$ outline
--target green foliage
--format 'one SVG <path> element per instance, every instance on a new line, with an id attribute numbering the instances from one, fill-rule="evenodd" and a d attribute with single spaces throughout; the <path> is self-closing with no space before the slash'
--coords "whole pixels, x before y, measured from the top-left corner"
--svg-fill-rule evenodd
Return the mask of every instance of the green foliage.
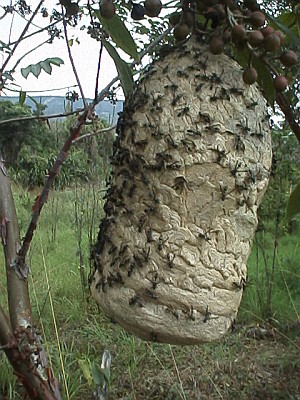
<path id="1" fill-rule="evenodd" d="M 113 59 L 116 66 L 121 83 L 124 93 L 125 97 L 127 97 L 132 90 L 133 88 L 133 78 L 131 69 L 127 63 L 121 59 L 119 55 L 113 46 L 108 42 L 103 42 L 104 45 L 109 54 L 112 58 Z"/>
<path id="2" fill-rule="evenodd" d="M 44 156 L 30 153 L 30 149 L 25 149 L 21 154 L 18 165 L 14 169 L 14 175 L 17 180 L 30 188 L 32 188 L 44 185 L 47 176 L 57 157 L 57 153 L 45 152 Z M 76 179 L 83 182 L 92 177 L 91 174 L 87 167 L 87 161 L 84 152 L 81 150 L 73 150 L 61 168 L 59 175 L 55 181 L 55 187 L 62 189 L 74 183 Z"/>
<path id="3" fill-rule="evenodd" d="M 137 48 L 136 44 L 129 31 L 119 16 L 115 15 L 109 20 L 104 19 L 106 18 L 101 17 L 100 12 L 95 11 L 95 14 L 101 22 L 106 32 L 110 35 L 112 39 L 120 49 L 121 49 L 130 56 L 136 61 L 138 61 L 139 57 L 137 52 Z"/>
<path id="4" fill-rule="evenodd" d="M 52 64 L 56 66 L 59 66 L 64 63 L 64 61 L 57 57 L 53 57 L 55 58 L 48 58 L 35 64 L 32 64 L 26 67 L 21 69 L 21 73 L 24 78 L 26 79 L 31 72 L 37 79 L 38 77 L 42 71 L 42 70 L 49 74 L 53 73 L 52 72 Z"/>
<path id="5" fill-rule="evenodd" d="M 0 148 L 11 169 L 11 175 L 15 180 L 32 189 L 39 186 L 43 186 L 46 178 L 59 152 L 70 133 L 70 128 L 76 119 L 76 115 L 63 120 L 52 123 L 50 127 L 44 123 L 40 123 L 36 121 L 18 121 L 0 126 Z M 54 184 L 56 188 L 62 189 L 77 182 L 83 183 L 89 180 L 97 180 L 104 181 L 110 169 L 110 159 L 114 137 L 114 131 L 97 134 L 96 132 L 107 126 L 107 122 L 97 119 L 82 128 L 81 134 L 83 135 L 95 132 L 95 134 L 72 146 L 67 159 L 64 163 Z M 8 102 L 0 102 L 0 113 L 2 108 L 5 112 L 0 116 L 0 120 L 23 116 L 32 116 L 31 108 Z M 39 112 L 44 112 L 42 108 Z"/>
<path id="6" fill-rule="evenodd" d="M 280 221 L 282 221 L 288 200 L 292 189 L 300 180 L 300 150 L 299 145 L 294 135 L 290 134 L 289 131 L 275 130 L 273 132 L 273 162 L 271 178 L 267 192 L 259 211 L 259 222 L 260 220 L 259 230 L 261 229 L 263 224 L 270 220 L 274 220 L 278 211 L 280 212 Z"/>
<path id="7" fill-rule="evenodd" d="M 292 192 L 289 198 L 287 207 L 285 220 L 288 221 L 295 216 L 300 213 L 300 183 L 298 183 Z"/>
<path id="8" fill-rule="evenodd" d="M 22 149 L 26 146 L 33 148 L 35 148 L 37 152 L 51 144 L 51 139 L 49 136 L 50 132 L 45 122 L 39 122 L 32 120 L 18 120 L 8 123 L 0 125 L 0 150 L 8 165 L 12 166 L 16 166 L 19 160 L 19 156 Z M 15 104 L 9 101 L 0 101 L 0 121 L 25 117 L 31 117 L 33 114 L 31 110 L 27 105 Z"/>
<path id="9" fill-rule="evenodd" d="M 300 225 L 300 217 L 289 220 L 285 217 L 286 207 L 289 201 L 291 190 L 300 178 L 300 149 L 295 137 L 286 131 L 274 130 L 273 135 L 273 168 L 269 186 L 259 210 L 259 224 L 251 255 L 248 264 L 248 280 L 240 314 L 245 318 L 253 319 L 254 314 L 260 319 L 270 319 L 274 318 L 279 321 L 300 319 L 298 311 L 300 302 L 300 275 L 298 271 L 300 249 L 299 245 Z M 291 217 L 295 217 L 295 213 L 290 213 Z M 297 203 L 293 204 L 297 209 Z"/>

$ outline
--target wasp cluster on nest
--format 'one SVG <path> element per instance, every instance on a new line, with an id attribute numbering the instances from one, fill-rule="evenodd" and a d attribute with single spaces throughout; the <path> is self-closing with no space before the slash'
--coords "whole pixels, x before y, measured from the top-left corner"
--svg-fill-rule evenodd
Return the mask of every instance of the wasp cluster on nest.
<path id="1" fill-rule="evenodd" d="M 128 331 L 144 339 L 175 344 L 194 344 L 218 339 L 230 328 L 236 316 L 241 299 L 246 275 L 246 265 L 257 224 L 257 210 L 267 186 L 271 165 L 271 141 L 266 104 L 257 86 L 246 86 L 242 79 L 242 72 L 238 64 L 226 55 L 213 56 L 205 46 L 192 38 L 154 63 L 134 91 L 126 103 L 118 124 L 118 135 L 114 148 L 112 180 L 107 193 L 105 208 L 106 215 L 101 224 L 94 255 L 95 271 L 91 279 L 91 293 L 104 312 Z"/>

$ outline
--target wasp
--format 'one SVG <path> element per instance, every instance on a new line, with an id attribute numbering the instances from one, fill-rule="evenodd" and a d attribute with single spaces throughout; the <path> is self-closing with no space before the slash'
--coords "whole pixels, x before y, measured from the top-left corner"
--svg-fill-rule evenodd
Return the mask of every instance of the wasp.
<path id="1" fill-rule="evenodd" d="M 188 114 L 188 113 L 190 109 L 188 106 L 184 107 L 177 115 L 179 117 L 183 116 L 184 115 Z"/>
<path id="2" fill-rule="evenodd" d="M 206 308 L 205 314 L 203 319 L 203 323 L 205 323 L 210 319 L 211 313 L 211 311 L 210 313 L 207 305 Z"/>

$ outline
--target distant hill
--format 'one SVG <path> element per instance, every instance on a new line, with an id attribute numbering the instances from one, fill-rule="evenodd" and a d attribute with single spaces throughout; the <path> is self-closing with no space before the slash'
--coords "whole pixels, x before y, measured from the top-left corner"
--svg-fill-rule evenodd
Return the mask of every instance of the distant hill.
<path id="1" fill-rule="evenodd" d="M 45 113 L 46 115 L 59 114 L 71 109 L 70 108 L 70 102 L 67 101 L 65 97 L 61 96 L 31 96 L 36 102 L 47 106 Z M 97 105 L 95 109 L 96 112 L 99 117 L 104 119 L 110 123 L 115 123 L 118 117 L 118 113 L 122 111 L 123 107 L 123 101 L 117 101 L 115 105 L 108 101 L 104 100 Z M 0 101 L 8 100 L 14 103 L 19 102 L 19 97 L 1 96 Z M 34 110 L 36 109 L 35 103 L 31 98 L 27 96 L 25 103 L 29 106 Z M 72 109 L 75 110 L 83 107 L 82 99 L 73 103 L 72 104 Z M 88 102 L 93 100 L 87 99 Z"/>

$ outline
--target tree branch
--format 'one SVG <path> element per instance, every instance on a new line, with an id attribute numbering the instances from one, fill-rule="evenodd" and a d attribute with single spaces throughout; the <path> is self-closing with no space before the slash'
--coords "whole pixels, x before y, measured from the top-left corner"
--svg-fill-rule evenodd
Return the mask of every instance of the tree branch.
<path id="1" fill-rule="evenodd" d="M 15 71 L 16 68 L 23 59 L 28 56 L 28 55 L 36 50 L 47 43 L 48 41 L 48 39 L 39 44 L 35 47 L 31 49 L 23 55 L 17 60 L 15 64 L 11 70 L 11 71 Z"/>
<path id="2" fill-rule="evenodd" d="M 1 237 L 5 259 L 7 282 L 8 302 L 10 319 L 8 319 L 0 305 L 0 343 L 14 369 L 15 373 L 26 389 L 30 397 L 43 400 L 60 400 L 61 398 L 58 392 L 56 382 L 51 381 L 52 377 L 47 375 L 49 368 L 45 354 L 37 350 L 41 343 L 41 339 L 33 329 L 32 316 L 30 300 L 28 289 L 28 269 L 25 264 L 21 267 L 15 262 L 20 246 L 19 229 L 16 212 L 9 179 L 4 166 L 2 159 L 0 155 L 0 205 L 1 227 Z M 30 343 L 27 334 L 34 334 L 34 343 Z M 24 352 L 28 345 L 32 352 Z"/>
<path id="3" fill-rule="evenodd" d="M 284 115 L 291 129 L 294 133 L 299 143 L 300 143 L 300 126 L 297 122 L 292 108 L 291 108 L 289 104 L 282 93 L 277 93 L 276 97 L 276 101 Z"/>
<path id="4" fill-rule="evenodd" d="M 83 112 L 78 118 L 75 124 L 70 130 L 70 134 L 63 146 L 50 171 L 45 184 L 39 197 L 34 205 L 32 218 L 24 238 L 22 246 L 19 252 L 16 260 L 16 264 L 18 269 L 23 270 L 26 266 L 26 256 L 30 246 L 33 236 L 35 230 L 37 226 L 38 219 L 41 211 L 44 205 L 48 199 L 49 192 L 54 181 L 60 170 L 62 163 L 67 159 L 68 153 L 74 139 L 78 137 L 82 126 L 86 120 L 91 114 L 93 107 L 87 107 Z"/>
<path id="5" fill-rule="evenodd" d="M 65 38 L 66 43 L 68 52 L 69 59 L 71 63 L 73 71 L 74 74 L 80 91 L 84 106 L 86 107 L 87 106 L 83 90 L 81 84 L 76 68 L 72 55 L 68 38 L 67 27 L 66 21 L 65 19 L 65 15 L 62 6 L 62 12 L 64 17 L 63 19 L 63 23 Z"/>
<path id="6" fill-rule="evenodd" d="M 6 124 L 23 121 L 36 120 L 45 121 L 49 119 L 64 117 L 65 117 L 76 114 L 83 111 L 83 109 L 78 109 L 78 110 L 66 113 L 55 114 L 47 115 L 39 115 L 24 117 L 15 118 L 6 120 L 0 121 L 0 126 Z"/>
<path id="7" fill-rule="evenodd" d="M 44 1 L 45 0 L 40 0 L 40 1 L 35 10 L 28 21 L 20 36 L 18 40 L 15 44 L 13 48 L 9 54 L 7 58 L 0 69 L 0 77 L 1 75 L 5 69 L 8 63 L 14 54 L 18 46 L 22 40 L 30 26 L 33 20 L 37 14 Z"/>
<path id="8" fill-rule="evenodd" d="M 40 29 L 25 36 L 20 40 L 19 38 L 17 41 L 11 42 L 8 44 L 6 45 L 10 46 L 14 45 L 20 41 L 26 40 L 27 39 L 50 28 L 55 25 L 62 21 L 64 19 L 59 19 L 54 22 L 50 24 L 45 27 L 41 28 Z"/>
<path id="9" fill-rule="evenodd" d="M 72 141 L 72 144 L 74 144 L 82 140 L 90 137 L 93 136 L 97 135 L 101 133 L 106 133 L 111 131 L 117 128 L 115 124 L 114 126 L 106 128 L 93 132 L 88 133 L 84 135 L 78 137 Z"/>

